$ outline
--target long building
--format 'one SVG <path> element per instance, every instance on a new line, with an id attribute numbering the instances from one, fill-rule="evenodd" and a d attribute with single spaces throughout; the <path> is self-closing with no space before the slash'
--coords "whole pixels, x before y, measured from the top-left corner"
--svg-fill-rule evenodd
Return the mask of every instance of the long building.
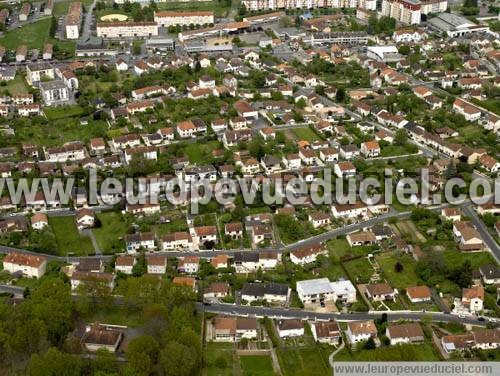
<path id="1" fill-rule="evenodd" d="M 383 0 L 382 4 L 381 15 L 391 17 L 404 24 L 419 24 L 421 20 L 421 10 L 422 6 L 420 0 Z"/>
<path id="2" fill-rule="evenodd" d="M 192 39 L 214 37 L 226 35 L 242 30 L 249 28 L 252 23 L 243 21 L 244 22 L 232 22 L 217 24 L 212 27 L 194 30 L 184 31 L 178 34 L 179 40 L 182 42 Z"/>
<path id="3" fill-rule="evenodd" d="M 421 2 L 421 14 L 434 14 L 441 13 L 446 11 L 448 6 L 448 1 L 446 0 L 420 0 Z"/>
<path id="4" fill-rule="evenodd" d="M 303 9 L 326 8 L 356 8 L 364 4 L 366 0 L 242 0 L 242 4 L 245 5 L 246 9 L 252 11 L 284 9 L 295 9 L 299 8 Z M 368 0 L 371 6 L 373 5 L 373 1 Z"/>
<path id="5" fill-rule="evenodd" d="M 367 44 L 368 40 L 368 36 L 366 32 L 332 32 L 330 33 L 312 33 L 311 36 L 310 43 L 313 45 L 336 44 L 346 44 L 350 45 L 357 44 Z"/>
<path id="6" fill-rule="evenodd" d="M 214 23 L 214 13 L 211 11 L 204 11 L 182 12 L 164 11 L 154 12 L 154 20 L 159 26 L 166 27 L 180 25 L 180 26 L 187 25 L 185 26 L 194 25 L 206 25 Z"/>
<path id="7" fill-rule="evenodd" d="M 80 35 L 79 34 L 80 27 L 82 16 L 82 4 L 79 2 L 72 2 L 69 6 L 65 21 L 66 37 L 68 39 L 78 39 Z"/>
<path id="8" fill-rule="evenodd" d="M 103 23 L 98 23 L 96 28 L 97 36 L 107 39 L 122 38 L 142 38 L 156 36 L 158 35 L 158 26 L 156 22 L 101 22 Z"/>

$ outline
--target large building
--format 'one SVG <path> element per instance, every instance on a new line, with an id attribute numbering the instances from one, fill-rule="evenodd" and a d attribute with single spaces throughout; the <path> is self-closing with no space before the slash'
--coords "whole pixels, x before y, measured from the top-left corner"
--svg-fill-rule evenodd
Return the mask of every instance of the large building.
<path id="1" fill-rule="evenodd" d="M 359 0 L 242 0 L 242 4 L 245 5 L 246 9 L 251 11 L 281 9 L 295 9 L 300 8 L 304 9 L 323 8 L 357 8 Z"/>
<path id="2" fill-rule="evenodd" d="M 391 17 L 404 24 L 419 24 L 421 20 L 421 8 L 422 6 L 420 0 L 383 0 L 382 5 L 381 13 L 383 16 L 387 16 Z"/>
<path id="3" fill-rule="evenodd" d="M 187 26 L 192 25 L 205 25 L 214 23 L 214 16 L 213 12 L 209 11 L 178 12 L 166 11 L 160 11 L 154 13 L 154 20 L 159 26 L 166 27 L 178 25 L 182 26 L 185 25 Z"/>
<path id="4" fill-rule="evenodd" d="M 47 261 L 47 257 L 32 254 L 28 254 L 19 252 L 11 252 L 3 258 L 3 269 L 7 271 L 12 274 L 15 273 L 20 273 L 25 276 L 31 278 L 39 278 L 43 276 L 46 270 Z"/>
<path id="5" fill-rule="evenodd" d="M 65 21 L 66 33 L 66 39 L 78 39 L 80 35 L 79 34 L 80 27 L 82 16 L 82 4 L 79 2 L 72 2 L 69 6 Z"/>
<path id="6" fill-rule="evenodd" d="M 478 33 L 483 32 L 491 33 L 491 32 L 488 26 L 478 25 L 464 17 L 449 13 L 442 13 L 429 20 L 429 25 L 435 29 L 445 33 L 450 37 L 458 37 L 474 33 Z"/>
<path id="7" fill-rule="evenodd" d="M 421 13 L 426 15 L 429 14 L 435 14 L 445 12 L 448 6 L 448 4 L 447 0 L 421 0 Z"/>
<path id="8" fill-rule="evenodd" d="M 120 38 L 142 38 L 156 36 L 158 35 L 158 26 L 156 22 L 103 22 L 97 24 L 97 36 L 100 37 L 109 39 Z"/>
<path id="9" fill-rule="evenodd" d="M 40 91 L 44 101 L 45 105 L 50 106 L 67 104 L 70 98 L 69 88 L 64 84 L 62 80 L 55 80 L 53 81 L 41 82 L 39 86 L 40 86 Z"/>

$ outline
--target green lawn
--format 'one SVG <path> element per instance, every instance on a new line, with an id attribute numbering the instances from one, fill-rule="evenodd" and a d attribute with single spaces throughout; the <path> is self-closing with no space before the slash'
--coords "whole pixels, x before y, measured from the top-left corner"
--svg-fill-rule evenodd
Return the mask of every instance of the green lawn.
<path id="1" fill-rule="evenodd" d="M 8 31 L 4 36 L 0 38 L 0 44 L 6 48 L 6 49 L 15 50 L 19 45 L 24 44 L 28 46 L 28 48 L 43 48 L 43 44 L 49 37 L 49 31 L 51 19 L 47 18 L 40 21 L 25 25 L 21 28 Z"/>
<path id="2" fill-rule="evenodd" d="M 354 283 L 367 283 L 374 272 L 373 268 L 366 258 L 362 258 L 347 262 L 343 264 L 348 273 L 350 278 L 352 279 Z"/>
<path id="3" fill-rule="evenodd" d="M 341 261 L 342 259 L 360 256 L 365 256 L 373 250 L 373 248 L 364 246 L 351 247 L 345 238 L 339 238 L 331 240 L 326 243 L 329 253 L 330 257 Z"/>
<path id="4" fill-rule="evenodd" d="M 443 257 L 446 264 L 449 268 L 454 268 L 459 267 L 467 260 L 471 261 L 472 269 L 474 270 L 485 264 L 491 263 L 497 265 L 493 258 L 489 252 L 472 252 L 474 253 L 461 252 L 453 250 L 444 250 L 443 253 Z"/>
<path id="5" fill-rule="evenodd" d="M 221 147 L 220 143 L 217 141 L 210 141 L 205 143 L 190 143 L 185 146 L 184 151 L 188 158 L 191 163 L 200 165 L 209 163 L 212 158 L 212 151 Z"/>
<path id="6" fill-rule="evenodd" d="M 316 345 L 310 345 L 312 346 L 296 347 L 285 347 L 278 349 L 278 354 L 283 373 L 288 376 L 300 375 L 304 374 L 311 375 L 326 375 L 330 373 L 328 365 L 321 355 L 321 353 Z"/>
<path id="7" fill-rule="evenodd" d="M 373 350 L 350 351 L 347 349 L 342 350 L 335 358 L 336 361 L 415 361 L 436 361 L 440 360 L 438 353 L 430 343 L 423 343 L 425 344 L 411 345 L 403 345 L 384 347 Z"/>
<path id="8" fill-rule="evenodd" d="M 121 251 L 124 247 L 123 240 L 124 235 L 127 234 L 128 228 L 120 212 L 107 212 L 96 215 L 101 222 L 101 227 L 92 230 L 101 250 L 105 253 L 113 253 Z"/>
<path id="9" fill-rule="evenodd" d="M 320 140 L 320 138 L 313 130 L 308 127 L 305 127 L 301 128 L 296 128 L 292 130 L 292 131 L 299 141 L 300 140 L 305 140 L 309 142 L 313 142 L 319 140 Z"/>
<path id="10" fill-rule="evenodd" d="M 59 217 L 49 217 L 49 223 L 55 235 L 58 248 L 58 254 L 63 256 L 68 254 L 81 255 L 87 255 L 94 254 L 94 250 L 90 238 L 80 235 L 76 227 L 74 216 L 63 216 Z"/>
<path id="11" fill-rule="evenodd" d="M 83 108 L 77 105 L 73 105 L 74 106 L 51 107 L 44 108 L 44 112 L 48 120 L 56 120 L 73 117 L 80 117 L 84 112 Z"/>
<path id="12" fill-rule="evenodd" d="M 17 75 L 16 73 L 15 79 L 10 81 L 5 82 L 5 86 L 0 86 L 0 90 L 3 94 L 8 95 L 14 95 L 25 94 L 29 92 L 29 88 L 27 83 L 24 77 L 18 73 Z"/>
<path id="13" fill-rule="evenodd" d="M 272 366 L 271 359 L 269 356 L 249 355 L 240 356 L 240 362 L 243 376 L 273 376 L 274 374 Z"/>
<path id="14" fill-rule="evenodd" d="M 230 8 L 224 6 L 216 0 L 209 1 L 185 2 L 172 1 L 168 2 L 161 2 L 157 4 L 158 10 L 184 11 L 213 11 L 217 17 L 222 17 L 226 16 Z"/>
<path id="15" fill-rule="evenodd" d="M 204 354 L 205 354 L 205 370 L 207 376 L 229 376 L 233 375 L 234 359 L 234 345 L 230 343 L 215 343 L 211 342 L 207 343 Z"/>
<path id="16" fill-rule="evenodd" d="M 423 283 L 416 274 L 414 269 L 416 265 L 412 257 L 406 254 L 401 256 L 393 254 L 389 254 L 385 254 L 376 256 L 376 259 L 383 271 L 384 276 L 392 287 L 395 288 L 401 289 L 417 285 L 419 282 Z M 395 272 L 395 266 L 398 261 L 403 266 L 403 270 L 400 272 Z"/>

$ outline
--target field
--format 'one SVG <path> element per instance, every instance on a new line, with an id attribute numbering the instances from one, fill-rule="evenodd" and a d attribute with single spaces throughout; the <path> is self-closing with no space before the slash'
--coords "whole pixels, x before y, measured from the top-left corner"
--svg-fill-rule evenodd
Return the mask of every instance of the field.
<path id="1" fill-rule="evenodd" d="M 202 144 L 198 143 L 191 143 L 187 145 L 184 149 L 185 153 L 189 159 L 190 163 L 196 164 L 200 164 L 200 165 L 209 163 L 209 162 L 212 157 L 212 151 L 220 147 L 220 143 L 217 141 L 210 141 Z"/>
<path id="2" fill-rule="evenodd" d="M 369 261 L 365 258 L 361 258 L 347 262 L 343 264 L 349 274 L 351 279 L 352 279 L 353 283 L 367 283 L 372 275 L 374 271 Z"/>
<path id="3" fill-rule="evenodd" d="M 128 228 L 121 215 L 119 212 L 107 212 L 98 214 L 97 217 L 101 222 L 101 227 L 92 230 L 102 252 L 105 253 L 116 253 L 124 248 L 122 237 L 127 233 Z"/>
<path id="4" fill-rule="evenodd" d="M 205 351 L 205 368 L 207 376 L 229 376 L 233 375 L 234 359 L 234 353 L 233 344 L 229 343 L 207 343 Z"/>
<path id="5" fill-rule="evenodd" d="M 6 49 L 15 50 L 19 45 L 24 44 L 28 46 L 28 48 L 35 48 L 42 49 L 44 43 L 49 37 L 49 31 L 51 19 L 47 18 L 24 26 L 21 28 L 9 31 L 2 37 L 0 39 L 0 44 L 4 46 Z"/>
<path id="6" fill-rule="evenodd" d="M 84 112 L 83 108 L 77 105 L 72 106 L 52 107 L 44 108 L 44 112 L 48 120 L 57 120 L 65 118 L 76 117 L 81 116 Z"/>
<path id="7" fill-rule="evenodd" d="M 298 347 L 283 347 L 278 350 L 278 354 L 282 370 L 285 375 L 290 376 L 306 374 L 311 375 L 317 375 L 319 376 L 329 374 L 330 370 L 325 355 L 320 352 L 315 344 L 310 346 Z"/>
<path id="8" fill-rule="evenodd" d="M 240 356 L 240 364 L 243 376 L 270 376 L 274 375 L 270 356 L 266 356 L 256 355 L 258 356 L 250 355 L 246 355 L 244 356 Z"/>
<path id="9" fill-rule="evenodd" d="M 217 17 L 225 17 L 229 11 L 230 8 L 216 0 L 211 1 L 185 2 L 162 2 L 157 4 L 158 10 L 185 11 L 213 11 Z"/>
<path id="10" fill-rule="evenodd" d="M 425 236 L 420 233 L 413 222 L 408 220 L 406 221 L 401 221 L 394 225 L 398 231 L 401 235 L 409 237 L 412 241 L 419 242 L 425 242 L 426 240 Z"/>
<path id="11" fill-rule="evenodd" d="M 80 235 L 76 227 L 74 216 L 60 216 L 58 217 L 49 217 L 49 223 L 55 235 L 58 248 L 58 255 L 64 255 L 73 254 L 78 256 L 83 255 L 89 255 L 94 253 L 94 249 L 92 245 L 91 240 L 87 237 Z"/>
<path id="12" fill-rule="evenodd" d="M 438 353 L 430 343 L 424 343 L 426 344 L 410 345 L 403 345 L 379 348 L 372 350 L 350 351 L 347 349 L 342 350 L 335 358 L 336 361 L 415 361 L 436 361 L 440 360 Z"/>
<path id="13" fill-rule="evenodd" d="M 12 95 L 25 94 L 29 92 L 29 89 L 27 83 L 22 75 L 18 74 L 16 74 L 15 79 L 10 81 L 5 82 L 5 86 L 0 86 L 0 91 L 5 94 L 10 93 L 10 95 Z"/>
<path id="14" fill-rule="evenodd" d="M 416 264 L 410 256 L 405 254 L 406 255 L 397 256 L 393 254 L 385 254 L 376 256 L 376 260 L 379 264 L 383 271 L 384 276 L 387 278 L 390 285 L 395 288 L 401 289 L 417 285 L 420 281 L 423 283 L 416 274 L 414 269 Z M 395 272 L 395 266 L 398 261 L 403 266 L 403 270 L 400 272 Z"/>
<path id="15" fill-rule="evenodd" d="M 320 140 L 319 136 L 311 129 L 309 127 L 306 127 L 302 128 L 296 128 L 292 130 L 293 133 L 297 139 L 298 140 L 305 140 L 309 142 L 313 142 L 319 140 Z"/>
<path id="16" fill-rule="evenodd" d="M 345 238 L 340 238 L 331 240 L 326 243 L 329 250 L 330 257 L 333 257 L 333 259 L 340 260 L 347 258 L 361 256 L 366 256 L 369 252 L 370 247 L 363 246 L 351 247 Z"/>

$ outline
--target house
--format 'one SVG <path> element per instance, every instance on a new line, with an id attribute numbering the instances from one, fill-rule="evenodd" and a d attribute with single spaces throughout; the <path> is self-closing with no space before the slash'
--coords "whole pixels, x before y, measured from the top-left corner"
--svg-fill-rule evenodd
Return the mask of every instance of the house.
<path id="1" fill-rule="evenodd" d="M 421 326 L 417 323 L 409 323 L 405 324 L 391 324 L 387 326 L 386 332 L 386 336 L 389 338 L 391 345 L 403 344 L 414 343 L 419 343 L 424 341 L 424 334 Z"/>
<path id="2" fill-rule="evenodd" d="M 367 158 L 371 158 L 379 156 L 381 150 L 378 142 L 376 141 L 366 141 L 368 142 L 363 142 L 361 145 L 360 152 Z"/>
<path id="3" fill-rule="evenodd" d="M 20 45 L 16 50 L 16 63 L 23 62 L 26 60 L 27 52 L 28 54 L 28 49 L 26 45 Z"/>
<path id="4" fill-rule="evenodd" d="M 296 288 L 299 298 L 303 304 L 323 304 L 327 301 L 334 301 L 334 291 L 328 278 L 319 278 L 310 280 L 298 281 L 296 284 Z"/>
<path id="5" fill-rule="evenodd" d="M 500 329 L 497 328 L 493 329 L 486 329 L 474 331 L 471 333 L 456 335 L 445 336 L 441 338 L 441 344 L 443 348 L 447 353 L 451 353 L 455 351 L 459 351 L 472 348 L 487 350 L 496 349 L 500 347 Z"/>
<path id="6" fill-rule="evenodd" d="M 457 222 L 461 221 L 461 212 L 459 208 L 451 207 L 446 207 L 441 210 L 441 216 L 442 216 L 447 220 L 449 220 L 453 222 Z"/>
<path id="7" fill-rule="evenodd" d="M 187 232 L 174 232 L 174 233 L 163 235 L 161 238 L 161 249 L 165 251 L 175 250 L 180 249 L 184 249 L 188 248 L 193 245 L 193 241 L 191 235 Z"/>
<path id="8" fill-rule="evenodd" d="M 339 153 L 336 149 L 328 147 L 320 149 L 319 155 L 321 160 L 325 163 L 333 163 L 338 162 L 339 157 Z"/>
<path id="9" fill-rule="evenodd" d="M 334 171 L 338 178 L 346 178 L 354 177 L 356 173 L 356 168 L 352 162 L 348 161 L 344 161 L 337 163 L 334 167 Z"/>
<path id="10" fill-rule="evenodd" d="M 38 212 L 33 215 L 31 219 L 31 225 L 34 230 L 38 230 L 40 231 L 44 229 L 44 228 L 48 226 L 48 219 L 46 214 Z"/>
<path id="11" fill-rule="evenodd" d="M 458 221 L 453 224 L 453 233 L 459 244 L 459 250 L 478 251 L 484 249 L 484 244 L 480 234 L 472 225 L 469 221 Z"/>
<path id="12" fill-rule="evenodd" d="M 158 275 L 162 275 L 166 273 L 167 263 L 167 256 L 163 255 L 147 255 L 146 257 L 147 271 L 148 274 Z"/>
<path id="13" fill-rule="evenodd" d="M 277 328 L 278 334 L 280 338 L 284 338 L 299 337 L 304 335 L 304 325 L 302 321 L 298 319 L 286 319 L 278 321 Z"/>
<path id="14" fill-rule="evenodd" d="M 2 260 L 3 264 L 3 269 L 8 272 L 12 274 L 19 273 L 26 277 L 31 278 L 38 278 L 42 277 L 45 273 L 48 259 L 44 256 L 24 253 L 13 251 L 7 254 Z"/>
<path id="15" fill-rule="evenodd" d="M 309 246 L 304 246 L 290 252 L 290 260 L 293 264 L 300 265 L 305 265 L 317 261 L 317 256 L 322 255 L 328 255 L 328 250 L 321 244 L 316 244 Z"/>
<path id="16" fill-rule="evenodd" d="M 228 266 L 229 257 L 227 255 L 223 254 L 220 254 L 212 258 L 210 262 L 212 266 L 216 269 L 223 268 L 227 268 Z"/>
<path id="17" fill-rule="evenodd" d="M 301 159 L 299 155 L 300 154 L 287 154 L 289 155 L 283 156 L 282 161 L 286 168 L 290 169 L 291 170 L 295 170 L 300 169 L 301 165 Z"/>
<path id="18" fill-rule="evenodd" d="M 355 233 L 348 234 L 346 237 L 347 242 L 348 242 L 351 247 L 357 246 L 372 245 L 376 243 L 377 241 L 375 234 L 370 230 L 366 230 L 368 231 L 359 231 Z"/>
<path id="19" fill-rule="evenodd" d="M 256 301 L 264 301 L 268 303 L 279 304 L 285 305 L 288 304 L 291 292 L 291 290 L 288 285 L 284 284 L 272 283 L 245 283 L 240 293 L 241 299 L 249 303 Z"/>
<path id="20" fill-rule="evenodd" d="M 77 209 L 75 216 L 76 223 L 78 230 L 82 230 L 84 229 L 93 227 L 95 223 L 95 215 L 94 211 L 90 209 L 83 208 L 78 210 Z"/>
<path id="21" fill-rule="evenodd" d="M 487 264 L 480 267 L 479 270 L 480 273 L 484 284 L 493 285 L 491 284 L 500 285 L 500 268 L 494 265 L 490 264 Z"/>
<path id="22" fill-rule="evenodd" d="M 331 219 L 329 214 L 322 212 L 313 212 L 308 215 L 308 220 L 312 223 L 313 227 L 313 228 L 317 229 L 321 227 L 327 226 L 331 224 Z"/>
<path id="23" fill-rule="evenodd" d="M 251 228 L 251 239 L 253 244 L 258 244 L 267 240 L 270 241 L 273 239 L 273 231 L 272 227 L 268 224 L 256 224 L 258 225 L 253 225 Z"/>
<path id="24" fill-rule="evenodd" d="M 500 162 L 499 162 L 494 158 L 488 155 L 482 155 L 479 159 L 479 161 L 482 167 L 491 173 L 498 173 L 500 170 Z"/>
<path id="25" fill-rule="evenodd" d="M 453 110 L 458 113 L 464 116 L 467 121 L 469 121 L 473 122 L 478 120 L 481 116 L 481 112 L 478 108 L 467 103 L 460 99 L 456 99 L 453 104 Z"/>
<path id="26" fill-rule="evenodd" d="M 316 342 L 329 344 L 330 345 L 336 345 L 340 342 L 341 338 L 341 331 L 339 326 L 337 322 L 332 320 L 326 322 L 320 321 L 316 322 L 311 325 L 311 331 L 314 338 Z"/>
<path id="27" fill-rule="evenodd" d="M 237 112 L 239 116 L 246 118 L 248 122 L 249 121 L 254 120 L 258 118 L 258 111 L 253 108 L 249 103 L 243 100 L 239 100 L 234 103 L 234 107 Z"/>
<path id="28" fill-rule="evenodd" d="M 215 283 L 211 283 L 208 287 L 204 289 L 203 296 L 204 300 L 217 299 L 223 298 L 230 295 L 230 291 L 231 291 L 229 284 L 226 282 L 213 282 Z"/>
<path id="29" fill-rule="evenodd" d="M 410 301 L 410 302 L 415 303 L 428 302 L 432 300 L 432 296 L 430 288 L 426 286 L 414 286 L 406 288 L 406 293 Z"/>
<path id="30" fill-rule="evenodd" d="M 197 285 L 197 281 L 196 279 L 192 277 L 182 276 L 177 276 L 172 279 L 173 284 L 186 287 L 190 289 L 194 292 L 196 292 L 198 288 Z"/>
<path id="31" fill-rule="evenodd" d="M 221 342 L 237 342 L 244 338 L 245 339 L 256 339 L 258 334 L 258 324 L 256 318 L 228 317 L 217 316 L 213 319 L 212 326 L 212 341 Z"/>
<path id="32" fill-rule="evenodd" d="M 70 281 L 72 290 L 76 290 L 80 285 L 93 286 L 101 286 L 106 287 L 110 291 L 114 288 L 115 284 L 115 278 L 114 274 L 105 272 L 94 272 L 74 271 L 70 278 Z"/>
<path id="33" fill-rule="evenodd" d="M 483 310 L 484 296 L 484 287 L 475 286 L 477 287 L 465 288 L 462 291 L 462 298 L 461 302 L 464 307 L 468 308 L 469 312 L 473 313 L 478 313 Z"/>
<path id="34" fill-rule="evenodd" d="M 255 272 L 260 266 L 259 259 L 259 255 L 254 252 L 250 253 L 244 252 L 234 252 L 234 266 L 237 273 L 248 273 Z"/>
<path id="35" fill-rule="evenodd" d="M 208 242 L 217 243 L 217 228 L 214 226 L 200 226 L 194 228 L 198 244 L 204 244 Z"/>
<path id="36" fill-rule="evenodd" d="M 224 228 L 225 230 L 225 235 L 229 237 L 234 240 L 243 238 L 243 226 L 241 223 L 237 222 L 235 223 L 231 223 L 225 224 Z"/>
<path id="37" fill-rule="evenodd" d="M 196 274 L 199 270 L 199 257 L 197 256 L 185 256 L 180 259 L 178 264 L 177 269 L 180 272 L 191 274 Z"/>
<path id="38" fill-rule="evenodd" d="M 81 338 L 81 342 L 85 349 L 91 352 L 96 352 L 100 350 L 105 350 L 111 353 L 116 353 L 117 350 L 124 337 L 123 327 L 114 326 L 95 323 L 87 326 Z"/>
<path id="39" fill-rule="evenodd" d="M 188 121 L 183 121 L 179 123 L 177 123 L 176 128 L 176 130 L 179 135 L 179 137 L 184 138 L 189 138 L 193 137 L 196 133 L 196 129 L 192 121 L 190 120 L 186 120 Z"/>
<path id="40" fill-rule="evenodd" d="M 133 271 L 133 268 L 137 261 L 136 258 L 130 255 L 120 255 L 116 257 L 115 266 L 115 270 L 117 273 L 120 272 L 124 274 L 131 275 Z"/>
<path id="41" fill-rule="evenodd" d="M 134 253 L 143 248 L 147 250 L 155 250 L 155 234 L 151 232 L 145 232 L 141 233 L 129 234 L 125 236 L 125 240 L 126 248 L 127 252 Z"/>
<path id="42" fill-rule="evenodd" d="M 118 58 L 115 63 L 115 67 L 117 71 L 121 72 L 125 72 L 128 71 L 129 67 L 127 63 L 121 58 Z"/>
<path id="43" fill-rule="evenodd" d="M 392 287 L 387 283 L 378 283 L 376 284 L 369 284 L 365 286 L 366 290 L 365 295 L 370 299 L 374 301 L 383 301 L 390 300 L 394 301 L 396 296 L 396 291 L 392 289 Z"/>
<path id="44" fill-rule="evenodd" d="M 371 338 L 375 338 L 377 335 L 377 329 L 375 324 L 373 320 L 368 320 L 366 321 L 352 321 L 347 323 L 347 330 L 346 334 L 350 343 L 355 344 L 359 342 L 365 341 Z"/>

